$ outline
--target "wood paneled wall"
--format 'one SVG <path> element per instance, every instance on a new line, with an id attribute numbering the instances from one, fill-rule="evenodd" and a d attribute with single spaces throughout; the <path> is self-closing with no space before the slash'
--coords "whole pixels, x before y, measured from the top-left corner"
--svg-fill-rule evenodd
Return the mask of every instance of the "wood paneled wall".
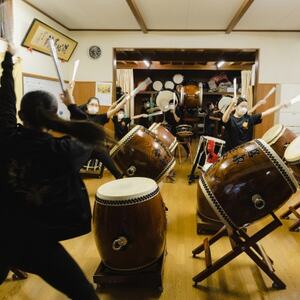
<path id="1" fill-rule="evenodd" d="M 270 128 L 274 125 L 274 114 L 271 115 L 264 118 L 262 123 L 258 125 L 255 126 L 255 130 L 254 134 L 255 138 L 261 138 L 264 133 Z M 257 96 L 256 101 L 258 101 L 264 97 L 270 90 L 271 88 L 276 87 L 276 84 L 258 84 L 257 89 Z M 273 94 L 273 95 L 269 97 L 266 104 L 261 107 L 257 109 L 256 113 L 264 111 L 273 106 L 276 105 L 276 93 Z"/>

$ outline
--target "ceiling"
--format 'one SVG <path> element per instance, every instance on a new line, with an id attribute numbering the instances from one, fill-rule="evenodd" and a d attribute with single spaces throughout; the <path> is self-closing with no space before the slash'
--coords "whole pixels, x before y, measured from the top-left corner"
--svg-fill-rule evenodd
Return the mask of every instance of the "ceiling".
<path id="1" fill-rule="evenodd" d="M 150 68 L 142 61 L 146 60 L 151 63 L 151 69 L 186 69 L 209 70 L 217 70 L 216 66 L 219 61 L 225 61 L 220 70 L 232 70 L 251 69 L 257 58 L 257 49 L 116 49 L 116 54 L 117 68 L 122 68 L 145 69 Z"/>
<path id="2" fill-rule="evenodd" d="M 87 1 L 81 0 L 25 0 L 23 1 L 41 11 L 70 30 L 133 30 L 146 32 L 151 31 L 205 31 L 209 30 L 213 31 L 217 30 L 229 33 L 232 31 L 300 31 L 300 0 L 294 0 L 184 0 L 91 0 Z"/>

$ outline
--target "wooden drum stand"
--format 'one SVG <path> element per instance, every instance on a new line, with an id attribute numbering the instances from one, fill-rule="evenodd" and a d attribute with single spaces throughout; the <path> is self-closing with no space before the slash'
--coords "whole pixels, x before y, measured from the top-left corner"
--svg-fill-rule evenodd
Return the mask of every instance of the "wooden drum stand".
<path id="1" fill-rule="evenodd" d="M 299 232 L 300 230 L 300 215 L 297 211 L 298 208 L 300 208 L 300 202 L 299 202 L 294 205 L 289 207 L 287 211 L 280 216 L 282 220 L 283 219 L 289 219 L 289 217 L 292 213 L 297 219 L 296 222 L 292 225 L 289 228 L 290 232 L 291 231 Z"/>
<path id="2" fill-rule="evenodd" d="M 250 237 L 243 229 L 236 229 L 226 225 L 217 233 L 212 237 L 210 239 L 206 238 L 203 243 L 192 251 L 193 257 L 194 257 L 204 251 L 206 267 L 202 272 L 193 277 L 194 286 L 197 286 L 197 283 L 202 281 L 222 267 L 241 254 L 245 252 L 265 273 L 273 282 L 272 286 L 277 289 L 285 289 L 286 287 L 285 283 L 275 275 L 275 271 L 273 267 L 273 261 L 268 256 L 262 246 L 258 242 L 282 224 L 275 214 L 271 213 L 273 220 Z M 216 242 L 226 234 L 227 233 L 229 240 L 231 244 L 232 250 L 227 253 L 215 262 L 212 262 L 210 246 Z"/>

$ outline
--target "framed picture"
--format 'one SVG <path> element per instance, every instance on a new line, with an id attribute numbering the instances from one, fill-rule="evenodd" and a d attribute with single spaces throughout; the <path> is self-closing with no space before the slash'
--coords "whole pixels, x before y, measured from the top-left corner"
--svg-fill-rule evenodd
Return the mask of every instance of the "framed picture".
<path id="1" fill-rule="evenodd" d="M 110 106 L 112 103 L 112 82 L 96 82 L 96 97 L 100 100 L 100 104 L 104 106 Z"/>
<path id="2" fill-rule="evenodd" d="M 57 50 L 58 57 L 62 60 L 67 61 L 69 60 L 76 47 L 78 43 L 74 40 L 59 32 L 46 24 L 42 22 L 37 19 L 34 19 L 29 29 L 26 34 L 24 39 L 22 43 L 22 46 L 32 49 L 45 54 L 50 55 L 50 51 L 48 47 L 48 39 L 53 37 Z"/>

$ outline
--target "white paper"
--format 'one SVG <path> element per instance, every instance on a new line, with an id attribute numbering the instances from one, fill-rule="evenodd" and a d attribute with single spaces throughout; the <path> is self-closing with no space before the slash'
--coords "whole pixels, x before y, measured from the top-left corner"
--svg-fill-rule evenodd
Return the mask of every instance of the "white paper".
<path id="1" fill-rule="evenodd" d="M 104 106 L 111 106 L 112 102 L 112 82 L 96 82 L 96 93 L 95 91 L 96 97 L 100 100 L 100 104 Z"/>

